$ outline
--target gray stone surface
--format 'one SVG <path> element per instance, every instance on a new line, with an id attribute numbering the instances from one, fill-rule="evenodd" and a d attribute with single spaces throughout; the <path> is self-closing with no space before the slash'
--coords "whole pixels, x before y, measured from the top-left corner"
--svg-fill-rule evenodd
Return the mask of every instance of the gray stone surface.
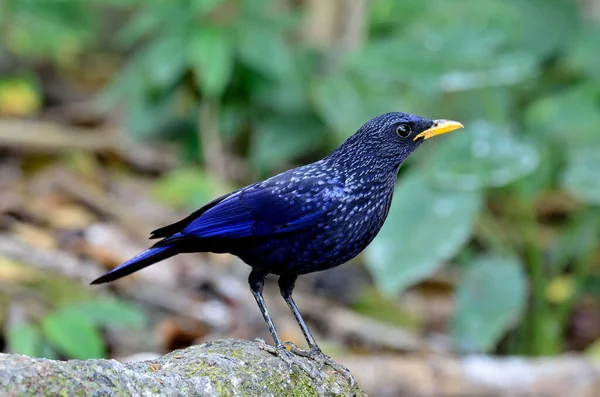
<path id="1" fill-rule="evenodd" d="M 112 360 L 79 360 L 57 361 L 10 354 L 0 354 L 0 395 L 7 396 L 205 396 L 360 396 L 366 395 L 356 385 L 352 386 L 345 377 L 326 366 L 319 372 L 321 376 L 315 379 L 295 365 L 291 367 L 279 358 L 262 349 L 259 342 L 229 339 L 211 342 L 170 353 L 156 360 L 129 363 L 125 364 Z M 308 366 L 317 366 L 313 360 L 299 358 Z"/>

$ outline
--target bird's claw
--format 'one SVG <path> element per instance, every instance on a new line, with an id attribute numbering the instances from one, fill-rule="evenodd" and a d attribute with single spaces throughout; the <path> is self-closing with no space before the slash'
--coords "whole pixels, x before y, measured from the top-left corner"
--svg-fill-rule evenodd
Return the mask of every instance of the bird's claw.
<path id="1" fill-rule="evenodd" d="M 305 372 L 313 379 L 323 378 L 322 375 L 316 367 L 312 365 L 307 364 L 307 362 L 303 360 L 298 359 L 294 354 L 286 349 L 284 345 L 278 346 L 274 346 L 267 344 L 264 340 L 260 339 L 255 340 L 260 343 L 260 348 L 278 357 L 284 361 L 292 371 L 293 366 L 295 365 Z"/>
<path id="2" fill-rule="evenodd" d="M 334 360 L 329 356 L 325 354 L 319 350 L 313 355 L 313 359 L 318 362 L 321 368 L 325 365 L 329 366 L 337 372 L 344 376 L 350 383 L 351 387 L 355 385 L 355 380 L 353 376 L 347 368 Z"/>
<path id="3" fill-rule="evenodd" d="M 284 346 L 278 347 L 267 344 L 263 339 L 256 339 L 256 341 L 260 342 L 262 349 L 276 355 L 286 362 L 291 368 L 293 364 L 295 364 L 306 372 L 314 379 L 321 376 L 321 374 L 313 368 L 308 368 L 305 362 L 297 359 L 294 355 L 310 359 L 318 364 L 318 370 L 322 369 L 326 364 L 342 375 L 347 378 L 350 383 L 351 387 L 355 385 L 355 379 L 347 368 L 333 360 L 331 357 L 325 354 L 317 347 L 307 351 L 300 348 L 292 342 L 287 341 L 283 343 L 290 348 L 289 352 Z"/>
<path id="4" fill-rule="evenodd" d="M 260 349 L 268 352 L 274 355 L 278 355 L 278 351 L 276 347 L 269 344 L 264 340 L 260 338 L 255 338 L 254 341 L 258 343 Z"/>
<path id="5" fill-rule="evenodd" d="M 308 358 L 318 363 L 320 370 L 325 365 L 327 365 L 334 369 L 337 372 L 341 374 L 349 380 L 351 386 L 354 386 L 355 382 L 354 378 L 348 369 L 342 365 L 338 363 L 329 356 L 325 354 L 318 348 L 313 348 L 308 351 L 301 349 L 296 345 L 290 342 L 285 343 L 290 347 L 290 351 L 299 356 Z"/>

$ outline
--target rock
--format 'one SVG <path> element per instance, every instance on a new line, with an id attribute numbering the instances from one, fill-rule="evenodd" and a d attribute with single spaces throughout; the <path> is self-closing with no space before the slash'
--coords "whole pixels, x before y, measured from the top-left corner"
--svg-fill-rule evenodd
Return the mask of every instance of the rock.
<path id="1" fill-rule="evenodd" d="M 260 342 L 226 339 L 207 343 L 172 352 L 158 359 L 124 364 L 113 360 L 80 360 L 58 361 L 11 354 L 0 354 L 0 396 L 38 395 L 81 396 L 242 396 L 366 396 L 356 384 L 352 385 L 343 375 L 326 366 L 319 371 L 320 376 L 313 380 L 307 372 L 294 365 L 290 368 L 282 359 L 262 349 Z M 297 357 L 306 365 L 316 368 L 317 364 L 313 360 Z"/>

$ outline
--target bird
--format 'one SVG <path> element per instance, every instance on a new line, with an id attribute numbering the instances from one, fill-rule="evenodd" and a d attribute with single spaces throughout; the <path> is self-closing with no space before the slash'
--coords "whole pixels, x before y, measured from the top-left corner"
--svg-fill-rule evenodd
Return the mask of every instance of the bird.
<path id="1" fill-rule="evenodd" d="M 218 197 L 184 219 L 151 232 L 150 239 L 161 239 L 146 250 L 90 283 L 99 284 L 113 281 L 178 254 L 198 252 L 228 253 L 238 257 L 251 267 L 248 284 L 274 341 L 274 351 L 289 359 L 289 354 L 277 331 L 262 294 L 266 277 L 271 274 L 279 276 L 278 282 L 279 290 L 303 333 L 309 348 L 307 357 L 320 357 L 333 366 L 332 360 L 322 352 L 306 324 L 292 297 L 292 291 L 299 276 L 336 267 L 355 257 L 368 246 L 381 229 L 388 214 L 401 165 L 427 139 L 462 128 L 463 124 L 450 120 L 434 120 L 401 112 L 389 112 L 372 118 L 323 159 L 292 169 Z"/>

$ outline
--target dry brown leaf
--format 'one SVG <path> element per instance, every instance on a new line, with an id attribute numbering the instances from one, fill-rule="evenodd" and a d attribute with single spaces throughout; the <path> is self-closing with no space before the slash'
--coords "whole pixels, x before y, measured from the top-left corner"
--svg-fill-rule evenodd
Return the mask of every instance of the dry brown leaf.
<path id="1" fill-rule="evenodd" d="M 58 246 L 58 242 L 54 235 L 46 230 L 35 226 L 19 222 L 20 223 L 15 223 L 13 227 L 16 235 L 23 241 L 30 245 L 47 250 L 55 250 Z"/>
<path id="2" fill-rule="evenodd" d="M 58 228 L 84 228 L 95 222 L 97 219 L 91 212 L 81 205 L 71 204 L 59 207 L 48 213 L 47 219 L 51 226 Z"/>
<path id="3" fill-rule="evenodd" d="M 571 213 L 576 210 L 579 204 L 573 197 L 566 192 L 560 191 L 553 191 L 542 195 L 537 198 L 535 208 L 538 217 L 546 217 L 554 215 L 562 215 Z"/>
<path id="4" fill-rule="evenodd" d="M 154 363 L 150 365 L 150 368 L 152 372 L 156 372 L 160 370 L 162 367 L 162 365 L 158 363 Z"/>
<path id="5" fill-rule="evenodd" d="M 87 245 L 82 248 L 81 252 L 87 256 L 95 261 L 104 265 L 109 269 L 111 269 L 117 266 L 122 262 L 122 258 L 111 248 L 102 246 Z"/>
<path id="6" fill-rule="evenodd" d="M 24 265 L 8 258 L 0 257 L 0 283 L 20 283 L 36 281 L 40 278 L 40 272 L 36 269 Z"/>
<path id="7" fill-rule="evenodd" d="M 207 335 L 209 329 L 208 325 L 195 319 L 179 316 L 171 316 L 162 320 L 156 327 L 156 333 L 159 343 L 166 351 L 170 351 L 189 346 L 193 344 L 195 340 L 199 339 Z"/>
<path id="8" fill-rule="evenodd" d="M 39 193 L 34 191 L 29 193 L 28 198 L 25 202 L 25 207 L 36 216 L 45 219 L 54 211 L 62 206 L 69 205 L 70 201 L 68 197 L 65 194 L 57 192 L 47 192 Z"/>

